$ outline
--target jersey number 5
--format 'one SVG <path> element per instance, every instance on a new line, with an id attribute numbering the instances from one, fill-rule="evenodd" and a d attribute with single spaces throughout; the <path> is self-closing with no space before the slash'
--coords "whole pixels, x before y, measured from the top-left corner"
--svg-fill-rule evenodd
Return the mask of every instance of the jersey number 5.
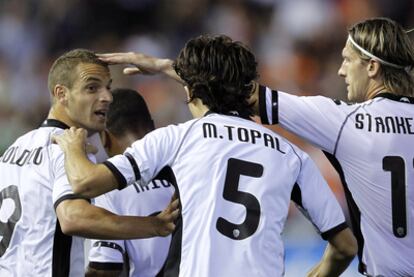
<path id="1" fill-rule="evenodd" d="M 261 211 L 260 204 L 257 198 L 252 194 L 238 190 L 240 175 L 257 178 L 261 177 L 263 173 L 263 166 L 259 164 L 232 158 L 231 157 L 228 161 L 226 177 L 224 186 L 223 197 L 225 200 L 245 206 L 246 210 L 246 217 L 243 223 L 239 224 L 232 223 L 221 217 L 218 218 L 216 225 L 217 230 L 222 234 L 227 237 L 234 240 L 241 240 L 250 237 L 257 229 L 259 224 Z"/>
<path id="2" fill-rule="evenodd" d="M 396 237 L 401 238 L 405 237 L 407 233 L 406 189 L 406 169 L 405 162 L 403 158 L 399 156 L 385 156 L 383 159 L 383 170 L 391 172 L 391 186 L 392 214 L 393 232 Z"/>
<path id="3" fill-rule="evenodd" d="M 0 221 L 0 234 L 1 238 L 0 247 L 0 257 L 2 257 L 8 247 L 16 224 L 20 218 L 22 209 L 17 186 L 12 185 L 3 189 L 0 193 L 0 212 L 3 208 L 4 211 L 3 203 L 5 199 L 10 199 L 14 202 L 14 210 L 6 222 Z M 0 213 L 1 215 L 5 213 Z"/>

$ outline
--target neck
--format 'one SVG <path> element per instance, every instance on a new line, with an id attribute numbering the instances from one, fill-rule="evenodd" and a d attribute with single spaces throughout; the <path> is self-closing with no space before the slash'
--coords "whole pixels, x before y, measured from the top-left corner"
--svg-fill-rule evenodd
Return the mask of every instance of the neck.
<path id="1" fill-rule="evenodd" d="M 370 84 L 368 87 L 366 96 L 366 100 L 372 99 L 373 98 L 380 93 L 387 91 L 387 90 L 383 83 L 373 82 L 375 83 Z"/>
<path id="2" fill-rule="evenodd" d="M 196 98 L 189 103 L 189 107 L 191 114 L 192 112 L 193 118 L 199 118 L 204 116 L 209 110 L 209 108 L 205 105 L 204 105 L 200 99 Z"/>
<path id="3" fill-rule="evenodd" d="M 73 126 L 76 127 L 80 127 L 76 125 L 69 117 L 64 111 L 62 107 L 57 106 L 53 105 L 49 111 L 47 118 L 49 119 L 53 119 L 58 120 L 62 122 L 71 127 Z"/>

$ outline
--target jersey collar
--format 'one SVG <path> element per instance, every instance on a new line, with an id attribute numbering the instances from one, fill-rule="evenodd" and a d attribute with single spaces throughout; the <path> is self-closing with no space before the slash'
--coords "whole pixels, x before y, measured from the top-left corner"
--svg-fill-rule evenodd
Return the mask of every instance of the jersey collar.
<path id="1" fill-rule="evenodd" d="M 373 97 L 375 98 L 380 97 L 384 98 L 388 98 L 388 99 L 405 103 L 409 103 L 414 104 L 414 97 L 410 97 L 406 96 L 393 94 L 388 92 L 383 92 L 385 93 L 380 93 Z"/>
<path id="2" fill-rule="evenodd" d="M 247 115 L 245 115 L 238 113 L 240 112 L 235 111 L 231 111 L 231 112 L 224 114 L 221 115 L 229 116 L 233 116 L 249 120 L 253 120 Z M 218 114 L 220 113 L 213 112 L 209 110 L 210 111 L 207 111 L 204 115 L 204 117 L 209 115 L 212 114 Z"/>
<path id="3" fill-rule="evenodd" d="M 64 123 L 58 120 L 54 119 L 46 119 L 41 125 L 40 127 L 55 127 L 63 129 L 69 129 L 70 127 Z"/>

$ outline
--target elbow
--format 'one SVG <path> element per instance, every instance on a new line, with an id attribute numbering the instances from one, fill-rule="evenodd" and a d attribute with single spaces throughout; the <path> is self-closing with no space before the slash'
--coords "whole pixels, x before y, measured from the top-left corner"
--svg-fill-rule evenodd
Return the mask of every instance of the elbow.
<path id="1" fill-rule="evenodd" d="M 91 182 L 86 178 L 73 177 L 69 179 L 70 184 L 72 188 L 73 193 L 79 196 L 87 198 L 91 198 L 95 196 L 91 194 Z"/>
<path id="2" fill-rule="evenodd" d="M 56 208 L 56 213 L 62 233 L 66 235 L 72 236 L 77 235 L 77 236 L 81 235 L 84 231 L 85 227 L 83 218 L 86 209 L 85 205 L 90 205 L 87 201 L 79 199 L 75 199 L 71 200 L 70 199 L 62 201 Z"/>
<path id="3" fill-rule="evenodd" d="M 61 229 L 63 234 L 70 236 L 79 235 L 80 231 L 80 229 L 79 227 L 76 219 L 75 216 L 66 214 L 66 215 L 59 217 L 59 221 Z"/>

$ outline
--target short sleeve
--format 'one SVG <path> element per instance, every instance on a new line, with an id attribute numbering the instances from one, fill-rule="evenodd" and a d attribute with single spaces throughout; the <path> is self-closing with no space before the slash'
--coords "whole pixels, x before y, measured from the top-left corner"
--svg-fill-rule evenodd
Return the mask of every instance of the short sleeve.
<path id="1" fill-rule="evenodd" d="M 356 107 L 340 101 L 321 96 L 297 96 L 279 91 L 274 91 L 268 88 L 261 86 L 259 92 L 259 108 L 261 119 L 263 124 L 275 124 L 279 123 L 282 127 L 301 137 L 322 149 L 332 154 L 334 153 L 336 145 L 341 130 L 349 115 Z"/>
<path id="2" fill-rule="evenodd" d="M 292 199 L 305 216 L 311 221 L 325 240 L 329 238 L 347 227 L 343 213 L 341 208 L 333 193 L 327 184 L 314 163 L 307 154 L 303 153 L 301 157 L 302 163 L 300 172 L 292 192 Z"/>
<path id="3" fill-rule="evenodd" d="M 95 240 L 91 240 L 91 248 L 89 252 L 89 267 L 93 268 L 97 270 L 122 270 L 123 266 L 124 259 L 125 245 L 124 241 L 115 241 Z"/>
<path id="4" fill-rule="evenodd" d="M 174 159 L 180 146 L 181 137 L 181 133 L 178 126 L 171 125 L 167 127 L 158 129 L 148 134 L 142 139 L 133 143 L 122 155 L 115 156 L 109 159 L 104 163 L 112 172 L 117 179 L 120 186 L 130 185 L 139 180 L 141 183 L 146 184 L 150 182 L 164 167 L 170 165 Z"/>
<path id="5" fill-rule="evenodd" d="M 52 197 L 55 209 L 63 200 L 70 199 L 77 199 L 81 197 L 75 195 L 69 182 L 66 173 L 64 163 L 64 154 L 58 145 L 52 144 L 54 145 L 50 145 L 51 165 L 53 188 Z M 88 158 L 93 162 L 95 162 L 95 159 L 93 155 L 88 155 Z"/>

